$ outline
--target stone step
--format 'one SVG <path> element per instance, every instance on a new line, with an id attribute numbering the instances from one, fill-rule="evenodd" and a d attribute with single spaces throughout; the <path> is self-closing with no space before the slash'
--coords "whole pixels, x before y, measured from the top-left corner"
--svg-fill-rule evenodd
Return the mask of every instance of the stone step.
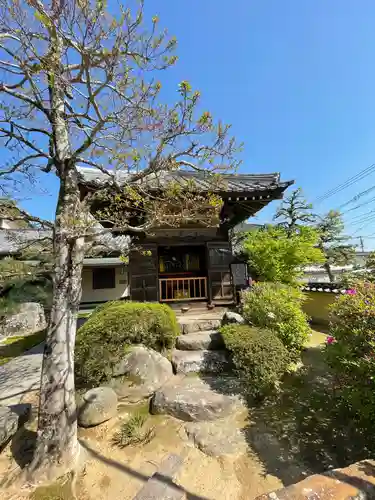
<path id="1" fill-rule="evenodd" d="M 232 414 L 238 410 L 240 404 L 238 398 L 235 396 L 220 393 L 217 386 L 211 387 L 211 378 L 208 377 L 204 380 L 198 377 L 185 377 L 177 376 L 161 388 L 155 393 L 151 402 L 151 413 L 156 414 L 167 414 L 184 421 L 212 421 Z M 215 383 L 221 377 L 215 376 Z"/>
<path id="2" fill-rule="evenodd" d="M 219 350 L 224 348 L 224 342 L 221 334 L 218 331 L 212 330 L 211 331 L 207 331 L 182 335 L 177 338 L 176 347 L 180 350 L 194 351 L 205 350 Z"/>
<path id="3" fill-rule="evenodd" d="M 179 350 L 175 349 L 172 353 L 172 364 L 176 372 L 185 374 L 194 373 L 220 373 L 230 368 L 231 364 L 229 360 L 227 351 L 221 350 L 214 351 L 210 350 L 201 350 L 197 351 L 185 350 Z"/>
<path id="4" fill-rule="evenodd" d="M 178 321 L 180 325 L 181 333 L 185 335 L 185 334 L 196 333 L 202 331 L 209 331 L 217 329 L 221 326 L 221 319 L 217 318 L 213 319 L 193 319 L 179 318 Z"/>

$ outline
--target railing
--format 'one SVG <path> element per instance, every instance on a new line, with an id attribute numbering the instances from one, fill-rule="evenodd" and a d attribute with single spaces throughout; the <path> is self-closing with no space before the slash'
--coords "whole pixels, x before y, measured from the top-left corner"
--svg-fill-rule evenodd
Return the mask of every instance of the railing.
<path id="1" fill-rule="evenodd" d="M 159 279 L 159 300 L 164 302 L 168 301 L 189 300 L 199 300 L 207 298 L 207 277 L 194 277 L 192 278 L 165 278 Z"/>

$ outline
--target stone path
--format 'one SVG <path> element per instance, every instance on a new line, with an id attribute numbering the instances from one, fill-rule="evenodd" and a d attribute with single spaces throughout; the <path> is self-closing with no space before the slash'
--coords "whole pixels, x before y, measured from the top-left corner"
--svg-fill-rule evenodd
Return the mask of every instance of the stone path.
<path id="1" fill-rule="evenodd" d="M 221 325 L 221 320 L 222 312 L 213 314 L 209 311 L 205 314 L 201 314 L 200 317 L 188 316 L 179 317 L 178 321 L 180 325 L 181 333 L 177 340 L 176 347 L 172 352 L 171 361 L 177 374 L 202 373 L 220 373 L 229 369 L 230 365 L 229 361 L 222 337 L 218 330 Z"/>
<path id="2" fill-rule="evenodd" d="M 19 403 L 28 392 L 39 389 L 40 385 L 40 380 L 42 360 L 44 344 L 39 344 L 24 354 L 5 364 L 0 367 L 0 406 L 2 406 Z"/>

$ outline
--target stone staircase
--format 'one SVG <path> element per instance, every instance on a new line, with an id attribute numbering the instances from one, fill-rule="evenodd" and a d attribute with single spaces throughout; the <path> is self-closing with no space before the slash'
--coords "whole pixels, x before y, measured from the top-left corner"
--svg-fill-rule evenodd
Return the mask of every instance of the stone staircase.
<path id="1" fill-rule="evenodd" d="M 219 311 L 193 312 L 179 316 L 178 319 L 181 330 L 181 334 L 177 340 L 176 348 L 172 353 L 171 359 L 174 369 L 177 374 L 201 373 L 209 373 L 216 374 L 227 370 L 230 366 L 227 353 L 225 349 L 223 340 L 218 330 L 221 325 L 221 321 L 225 310 L 220 309 Z"/>

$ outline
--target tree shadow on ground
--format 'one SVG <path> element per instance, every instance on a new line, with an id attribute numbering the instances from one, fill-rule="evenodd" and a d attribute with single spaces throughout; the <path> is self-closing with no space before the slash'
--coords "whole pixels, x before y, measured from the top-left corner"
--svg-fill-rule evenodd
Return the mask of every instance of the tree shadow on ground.
<path id="1" fill-rule="evenodd" d="M 25 468 L 31 463 L 35 449 L 36 445 L 37 432 L 29 430 L 25 428 L 21 428 L 13 437 L 11 443 L 11 452 L 14 459 L 21 469 Z"/>
<path id="2" fill-rule="evenodd" d="M 82 440 L 79 440 L 80 444 L 90 456 L 109 466 L 121 471 L 126 475 L 129 475 L 141 480 L 145 483 L 152 477 L 157 477 L 157 480 L 172 488 L 172 489 L 181 493 L 181 498 L 186 498 L 186 500 L 208 500 L 207 498 L 196 495 L 188 491 L 180 485 L 176 484 L 167 476 L 157 472 L 152 476 L 145 475 L 141 472 L 134 469 L 125 464 L 104 456 L 88 445 L 88 443 Z"/>
<path id="3" fill-rule="evenodd" d="M 258 404 L 247 401 L 249 412 L 247 422 L 243 430 L 250 452 L 255 453 L 263 464 L 265 474 L 271 474 L 281 479 L 285 485 L 293 484 L 311 474 L 324 472 L 333 468 L 344 467 L 350 464 L 370 457 L 375 454 L 375 435 L 356 421 L 342 402 L 335 387 L 335 382 L 324 361 L 322 346 L 308 348 L 303 354 L 303 367 L 295 374 L 286 376 L 281 385 L 278 393 L 270 396 Z M 212 382 L 212 377 L 202 377 L 216 392 L 228 394 L 226 383 L 221 388 L 221 376 Z"/>

